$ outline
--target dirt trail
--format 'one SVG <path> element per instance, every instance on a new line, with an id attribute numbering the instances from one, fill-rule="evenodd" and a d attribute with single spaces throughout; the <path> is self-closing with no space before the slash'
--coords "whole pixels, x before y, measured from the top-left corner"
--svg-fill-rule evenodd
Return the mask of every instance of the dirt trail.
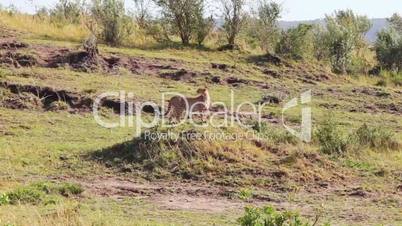
<path id="1" fill-rule="evenodd" d="M 263 191 L 267 194 L 264 196 L 257 195 L 248 202 L 242 201 L 235 196 L 238 189 L 231 187 L 216 186 L 198 182 L 180 182 L 166 181 L 154 182 L 138 181 L 123 177 L 109 176 L 104 177 L 82 178 L 56 177 L 51 179 L 58 181 L 66 181 L 81 184 L 85 189 L 84 196 L 98 196 L 119 199 L 126 197 L 135 197 L 140 198 L 160 209 L 178 211 L 200 211 L 210 213 L 221 213 L 236 212 L 241 213 L 245 206 L 261 206 L 270 205 L 280 210 L 291 210 L 300 211 L 303 216 L 313 219 L 319 212 L 323 216 L 322 220 L 327 219 L 335 219 L 337 220 L 335 225 L 340 224 L 344 225 L 352 222 L 361 225 L 368 225 L 373 222 L 385 221 L 386 222 L 393 222 L 398 218 L 398 214 L 395 210 L 395 204 L 402 208 L 402 197 L 397 193 L 392 195 L 384 193 L 380 191 L 366 191 L 356 183 L 345 186 L 336 186 L 313 189 L 309 191 L 302 190 L 297 192 L 275 192 Z M 372 210 L 377 208 L 392 211 L 386 215 L 381 212 Z M 386 203 L 394 200 L 389 204 Z M 305 203 L 309 203 L 308 207 Z"/>
<path id="2" fill-rule="evenodd" d="M 231 199 L 226 195 L 235 192 L 231 189 L 226 187 L 216 186 L 201 183 L 189 182 L 174 182 L 170 181 L 158 182 L 137 181 L 126 178 L 114 177 L 98 177 L 83 179 L 64 177 L 60 178 L 56 177 L 51 179 L 58 181 L 66 181 L 81 184 L 85 189 L 84 195 L 91 196 L 98 196 L 118 199 L 124 197 L 138 197 L 147 200 L 161 208 L 171 210 L 187 210 L 215 212 L 224 212 L 230 210 L 241 210 L 245 205 L 245 203 L 235 199 Z"/>

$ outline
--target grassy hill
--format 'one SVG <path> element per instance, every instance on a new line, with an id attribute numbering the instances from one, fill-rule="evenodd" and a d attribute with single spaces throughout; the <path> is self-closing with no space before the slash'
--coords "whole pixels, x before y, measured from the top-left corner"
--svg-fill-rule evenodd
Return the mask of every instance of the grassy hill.
<path id="1" fill-rule="evenodd" d="M 186 47 L 144 48 L 113 48 L 100 45 L 100 61 L 95 65 L 87 63 L 80 41 L 87 33 L 73 26 L 56 29 L 45 23 L 38 25 L 29 18 L 11 19 L 2 15 L 0 45 L 0 225 L 237 225 L 245 206 L 273 206 L 280 210 L 295 210 L 312 223 L 318 216 L 318 226 L 328 222 L 335 225 L 402 225 L 402 148 L 402 92 L 399 83 L 380 77 L 335 75 L 325 66 L 318 63 L 293 61 L 237 51 L 204 50 Z M 144 134 L 136 136 L 134 127 L 109 129 L 99 126 L 94 119 L 91 110 L 95 97 L 103 92 L 124 90 L 132 92 L 136 103 L 152 101 L 162 106 L 160 96 L 167 92 L 179 92 L 193 97 L 199 87 L 209 87 L 212 100 L 230 104 L 233 90 L 236 105 L 247 101 L 252 103 L 265 102 L 262 127 L 254 123 L 256 118 L 244 116 L 244 121 L 256 126 L 249 128 L 238 126 L 196 128 L 189 123 L 170 130 L 179 133 L 258 134 L 262 139 L 247 138 L 207 140 L 178 139 L 146 140 Z M 286 131 L 282 124 L 282 109 L 285 104 L 307 90 L 312 90 L 312 103 L 313 139 L 310 143 L 303 142 Z M 102 119 L 110 121 L 119 120 L 119 100 L 109 99 L 101 107 Z M 285 124 L 296 127 L 301 121 L 301 108 L 288 111 L 284 116 Z M 157 127 L 149 131 L 166 132 L 163 128 Z M 154 113 L 146 112 L 144 118 L 152 118 Z"/>

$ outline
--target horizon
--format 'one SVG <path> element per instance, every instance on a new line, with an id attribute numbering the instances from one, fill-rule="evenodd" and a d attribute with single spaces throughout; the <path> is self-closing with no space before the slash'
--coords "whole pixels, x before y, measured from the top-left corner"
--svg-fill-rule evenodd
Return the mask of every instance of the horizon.
<path id="1" fill-rule="evenodd" d="M 302 2 L 298 0 L 275 0 L 283 6 L 282 16 L 280 21 L 292 22 L 299 21 L 308 21 L 319 20 L 325 18 L 325 15 L 332 14 L 335 10 L 350 9 L 360 15 L 365 15 L 371 19 L 380 19 L 389 18 L 394 13 L 402 14 L 402 2 L 398 0 L 389 0 L 389 3 L 385 5 L 383 3 L 376 0 L 340 0 L 336 2 L 325 2 L 325 4 L 317 0 L 305 0 Z M 15 5 L 19 11 L 26 13 L 34 13 L 37 8 L 44 7 L 50 8 L 59 0 L 44 0 L 39 3 L 35 0 L 23 0 L 17 2 L 13 0 L 2 0 L 0 5 L 7 7 L 11 5 Z M 219 12 L 218 6 L 211 0 L 206 0 L 207 9 L 214 14 Z M 127 9 L 132 9 L 134 5 L 132 0 L 126 0 L 126 5 Z"/>

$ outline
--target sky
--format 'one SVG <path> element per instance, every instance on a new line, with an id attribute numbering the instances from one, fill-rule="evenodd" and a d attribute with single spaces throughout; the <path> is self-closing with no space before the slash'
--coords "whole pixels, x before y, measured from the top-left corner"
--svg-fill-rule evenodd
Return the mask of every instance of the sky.
<path id="1" fill-rule="evenodd" d="M 329 14 L 339 9 L 353 9 L 357 14 L 366 15 L 370 18 L 384 18 L 389 17 L 396 12 L 402 15 L 402 0 L 277 0 L 277 2 L 282 4 L 284 11 L 283 10 L 282 20 L 290 21 L 299 20 L 308 20 L 324 18 L 326 14 Z M 20 10 L 24 12 L 33 13 L 37 7 L 42 6 L 52 7 L 58 0 L 0 0 L 1 5 L 6 6 L 13 4 Z M 133 6 L 133 0 L 126 0 L 128 8 Z M 216 4 L 212 2 L 219 2 L 219 0 L 209 0 L 211 5 Z M 249 0 L 254 2 L 257 0 Z"/>

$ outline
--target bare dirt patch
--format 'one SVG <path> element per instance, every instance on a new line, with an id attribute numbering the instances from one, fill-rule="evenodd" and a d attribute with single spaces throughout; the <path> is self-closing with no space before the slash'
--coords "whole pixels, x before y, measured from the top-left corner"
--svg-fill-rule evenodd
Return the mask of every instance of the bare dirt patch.
<path id="1" fill-rule="evenodd" d="M 0 64 L 3 64 L 12 66 L 16 68 L 25 67 L 30 67 L 34 66 L 38 64 L 38 61 L 36 57 L 35 56 L 22 53 L 18 52 L 6 51 L 8 52 L 0 53 Z"/>
<path id="2" fill-rule="evenodd" d="M 43 104 L 40 98 L 30 93 L 19 93 L 21 94 L 8 93 L 8 95 L 3 93 L 3 95 L 0 99 L 0 106 L 3 107 L 13 109 L 34 109 L 39 110 L 43 108 Z"/>
<path id="3" fill-rule="evenodd" d="M 72 109 L 76 109 L 82 111 L 89 111 L 91 107 L 93 101 L 89 97 L 85 97 L 77 93 L 70 92 L 65 90 L 57 90 L 53 88 L 49 87 L 45 87 L 30 85 L 24 85 L 5 82 L 0 82 L 0 87 L 9 90 L 13 95 L 9 98 L 18 97 L 25 97 L 23 96 L 35 97 L 36 102 L 40 102 L 43 107 L 47 109 L 51 109 L 55 102 L 63 102 L 70 106 Z M 11 108 L 18 106 L 18 105 L 11 104 Z M 16 103 L 15 101 L 19 99 L 15 99 L 9 103 Z"/>
<path id="4" fill-rule="evenodd" d="M 91 112 L 93 104 L 95 101 L 94 97 L 84 94 L 50 87 L 46 87 L 30 85 L 25 85 L 6 82 L 0 82 L 0 86 L 3 90 L 3 98 L 0 99 L 0 105 L 7 108 L 18 109 L 25 109 L 53 111 L 67 111 L 71 113 L 84 113 Z M 128 99 L 125 103 L 121 103 L 119 99 L 105 98 L 100 102 L 100 106 L 112 110 L 115 114 L 120 114 L 121 109 L 121 105 L 125 105 L 125 113 L 128 113 Z M 147 113 L 153 113 L 154 108 L 145 106 L 142 110 Z M 134 97 L 133 101 L 134 105 L 142 102 L 139 99 Z"/>
<path id="5" fill-rule="evenodd" d="M 177 81 L 181 81 L 185 80 L 189 81 L 194 82 L 193 78 L 197 77 L 197 73 L 188 71 L 184 69 L 181 69 L 176 71 L 170 72 L 164 72 L 159 75 L 162 78 L 169 79 Z"/>
<path id="6" fill-rule="evenodd" d="M 207 184 L 203 183 L 168 181 L 136 181 L 126 177 L 108 176 L 95 176 L 86 178 L 56 177 L 51 180 L 66 181 L 80 184 L 85 188 L 84 196 L 98 196 L 119 199 L 126 197 L 137 197 L 151 204 L 157 209 L 177 211 L 187 211 L 219 213 L 241 212 L 245 206 L 264 206 L 269 205 L 281 210 L 289 210 L 300 211 L 303 216 L 313 219 L 318 213 L 322 217 L 319 222 L 329 220 L 343 224 L 357 223 L 367 225 L 384 220 L 391 223 L 399 217 L 393 214 L 398 207 L 402 205 L 401 197 L 397 195 L 388 195 L 381 192 L 367 191 L 358 186 L 359 182 L 355 181 L 346 186 L 339 184 L 314 188 L 307 191 L 271 192 L 257 188 L 253 189 L 253 195 L 248 201 L 240 199 L 237 195 L 239 190 L 235 188 Z M 372 211 L 379 208 L 385 211 L 391 211 L 384 216 L 384 212 Z"/>
<path id="7" fill-rule="evenodd" d="M 0 39 L 0 49 L 10 50 L 14 50 L 24 48 L 28 48 L 29 46 L 28 44 L 18 41 L 14 39 Z"/>

